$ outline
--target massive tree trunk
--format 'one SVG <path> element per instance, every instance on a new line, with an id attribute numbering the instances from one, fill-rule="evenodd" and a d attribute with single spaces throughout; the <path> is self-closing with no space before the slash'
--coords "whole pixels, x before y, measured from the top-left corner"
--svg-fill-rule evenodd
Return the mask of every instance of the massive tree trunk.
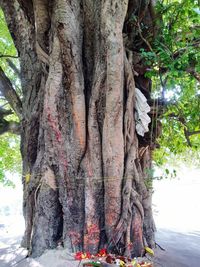
<path id="1" fill-rule="evenodd" d="M 142 32 L 146 36 L 153 32 L 152 11 L 151 3 L 144 0 L 145 4 L 139 5 L 141 1 L 115 0 L 59 0 L 55 1 L 39 0 L 28 1 L 20 0 L 1 0 L 0 4 L 4 11 L 8 25 L 20 57 L 23 95 L 23 111 L 21 141 L 21 150 L 23 161 L 23 177 L 24 193 L 23 210 L 26 224 L 23 245 L 29 249 L 30 255 L 35 256 L 41 255 L 45 249 L 56 247 L 61 238 L 65 246 L 71 252 L 83 250 L 95 253 L 101 247 L 106 247 L 110 251 L 140 257 L 144 252 L 144 246 L 154 247 L 154 226 L 151 205 L 151 189 L 146 186 L 147 170 L 151 168 L 151 147 L 152 138 L 138 138 L 135 127 L 135 82 L 138 88 L 148 93 L 150 82 L 144 75 L 146 68 L 141 60 L 140 48 L 146 48 L 148 43 L 142 35 L 140 24 L 149 29 L 148 33 Z"/>

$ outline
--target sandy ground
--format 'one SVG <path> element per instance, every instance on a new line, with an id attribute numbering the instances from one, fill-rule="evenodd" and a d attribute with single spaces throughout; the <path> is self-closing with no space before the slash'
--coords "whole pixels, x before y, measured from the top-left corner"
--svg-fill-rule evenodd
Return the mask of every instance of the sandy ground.
<path id="1" fill-rule="evenodd" d="M 156 242 L 166 250 L 164 251 L 157 248 L 156 252 L 155 263 L 155 267 L 200 267 L 200 176 L 200 171 L 195 169 L 188 171 L 185 167 L 179 175 L 181 179 L 157 181 L 154 183 L 155 191 L 153 198 L 154 215 L 158 230 L 156 236 Z M 24 226 L 24 222 L 18 206 L 21 205 L 21 188 L 17 188 L 15 192 L 10 189 L 5 192 L 0 190 L 0 263 L 0 267 L 11 267 L 15 266 L 20 267 L 78 267 L 80 262 L 75 262 L 71 256 L 64 250 L 56 250 L 48 251 L 38 259 L 23 259 L 27 255 L 27 251 L 20 247 L 20 242 L 23 232 Z M 5 197 L 9 198 L 5 207 Z M 10 213 L 6 210 L 11 206 Z M 7 216 L 2 216 L 2 213 L 7 213 Z M 4 205 L 1 204 L 4 201 Z"/>

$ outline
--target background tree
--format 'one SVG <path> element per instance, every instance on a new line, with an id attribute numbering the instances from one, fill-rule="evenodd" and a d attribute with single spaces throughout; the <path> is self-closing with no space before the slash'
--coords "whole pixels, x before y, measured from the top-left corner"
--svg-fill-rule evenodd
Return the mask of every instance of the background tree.
<path id="1" fill-rule="evenodd" d="M 21 88 L 19 76 L 19 63 L 16 50 L 6 24 L 2 10 L 0 10 L 0 135 L 1 133 L 0 142 L 0 180 L 2 184 L 6 185 L 10 185 L 14 186 L 13 182 L 7 177 L 6 172 L 12 174 L 17 173 L 21 174 L 21 157 L 19 149 L 19 144 L 20 140 L 19 136 L 20 132 L 19 120 L 12 105 L 9 104 L 9 96 L 11 85 L 21 98 Z M 8 87 L 3 85 L 8 84 Z M 5 73 L 8 77 L 6 79 Z M 8 90 L 4 91 L 6 87 Z"/>
<path id="2" fill-rule="evenodd" d="M 47 248 L 55 248 L 60 237 L 69 251 L 86 250 L 96 252 L 100 247 L 107 246 L 108 250 L 137 256 L 143 254 L 145 246 L 154 247 L 154 225 L 151 206 L 151 187 L 152 151 L 159 145 L 154 141 L 161 133 L 161 115 L 165 131 L 160 140 L 160 144 L 171 145 L 170 149 L 176 152 L 176 147 L 185 148 L 184 144 L 197 147 L 199 140 L 198 118 L 196 114 L 199 108 L 198 85 L 199 80 L 198 51 L 199 46 L 198 35 L 199 11 L 197 3 L 188 1 L 158 2 L 156 7 L 149 1 L 104 1 L 78 0 L 72 1 L 60 0 L 51 2 L 38 0 L 30 1 L 17 0 L 7 1 L 1 0 L 0 4 L 2 8 L 19 57 L 20 68 L 13 58 L 17 54 L 2 50 L 0 80 L 0 91 L 18 118 L 15 122 L 6 119 L 8 109 L 2 110 L 1 133 L 9 131 L 21 134 L 21 150 L 23 165 L 22 173 L 24 189 L 24 197 L 23 208 L 26 225 L 23 244 L 33 256 L 38 256 Z M 151 107 L 150 115 L 152 119 L 149 132 L 143 137 L 136 134 L 135 107 L 135 84 L 146 97 Z M 173 150 L 173 142 L 166 142 L 166 137 L 172 130 L 166 127 L 171 120 L 178 136 Z M 188 94 L 192 94 L 192 117 L 185 116 L 191 111 Z M 12 75 L 20 77 L 21 89 L 17 81 Z M 155 158 L 161 159 L 161 152 L 156 152 Z M 2 36 L 9 37 L 3 28 Z M 182 139 L 183 133 L 186 139 Z"/>

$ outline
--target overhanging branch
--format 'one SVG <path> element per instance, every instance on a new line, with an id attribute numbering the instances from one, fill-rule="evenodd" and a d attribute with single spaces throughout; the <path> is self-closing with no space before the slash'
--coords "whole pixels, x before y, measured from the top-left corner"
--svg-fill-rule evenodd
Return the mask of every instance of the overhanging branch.
<path id="1" fill-rule="evenodd" d="M 9 55 L 0 54 L 0 58 L 16 58 L 16 59 L 20 57 L 17 56 Z"/>
<path id="2" fill-rule="evenodd" d="M 188 132 L 188 136 L 190 136 L 200 134 L 200 130 L 196 131 L 194 131 Z"/>
<path id="3" fill-rule="evenodd" d="M 5 74 L 1 67 L 0 68 L 0 90 L 12 108 L 16 113 L 19 118 L 21 119 L 22 115 L 22 104 L 20 99 L 13 87 L 11 82 Z"/>
<path id="4" fill-rule="evenodd" d="M 175 119 L 179 122 L 184 126 L 184 133 L 188 146 L 192 147 L 191 141 L 190 140 L 190 136 L 198 134 L 200 134 L 200 130 L 194 131 L 190 131 L 188 128 L 184 117 L 181 116 L 174 113 L 172 113 L 168 115 L 170 117 Z"/>

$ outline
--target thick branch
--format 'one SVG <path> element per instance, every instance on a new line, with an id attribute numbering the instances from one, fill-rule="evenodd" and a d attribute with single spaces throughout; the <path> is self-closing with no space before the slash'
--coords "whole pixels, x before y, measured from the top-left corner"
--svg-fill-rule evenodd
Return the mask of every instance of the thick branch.
<path id="1" fill-rule="evenodd" d="M 2 119 L 6 116 L 11 115 L 13 112 L 10 110 L 8 110 L 4 109 L 1 105 L 0 110 L 0 119 Z"/>
<path id="2" fill-rule="evenodd" d="M 13 114 L 12 110 L 10 110 L 4 109 L 1 105 L 0 110 L 0 135 L 4 134 L 4 133 L 8 132 L 16 134 L 20 134 L 20 128 L 21 128 L 19 123 L 15 121 L 8 121 L 3 118 L 9 115 Z"/>
<path id="3" fill-rule="evenodd" d="M 18 134 L 18 135 L 20 134 L 20 130 L 21 128 L 19 123 L 14 121 L 7 121 L 3 119 L 4 120 L 0 120 L 0 135 L 5 134 L 3 133 L 9 132 L 14 134 Z"/>
<path id="4" fill-rule="evenodd" d="M 10 105 L 16 113 L 19 118 L 21 119 L 22 113 L 22 104 L 20 99 L 13 87 L 12 84 L 2 69 L 1 67 L 0 70 L 0 90 Z"/>
<path id="5" fill-rule="evenodd" d="M 173 55 L 171 56 L 175 59 L 176 59 L 181 56 L 186 52 L 187 52 L 189 47 L 196 47 L 196 48 L 200 47 L 200 41 L 198 38 L 194 43 L 190 43 L 188 46 L 175 51 Z"/>
<path id="6" fill-rule="evenodd" d="M 194 67 L 188 67 L 190 68 L 186 69 L 187 73 L 191 74 L 199 83 L 200 81 L 200 74 L 195 71 Z"/>
<path id="7" fill-rule="evenodd" d="M 32 1 L 18 0 L 9 0 L 11 1 L 4 0 L 0 0 L 0 5 L 5 15 L 5 18 L 10 32 L 16 48 L 17 49 L 20 56 L 29 48 L 33 49 L 34 47 L 34 40 L 33 36 L 34 32 L 34 25 L 33 6 Z"/>

